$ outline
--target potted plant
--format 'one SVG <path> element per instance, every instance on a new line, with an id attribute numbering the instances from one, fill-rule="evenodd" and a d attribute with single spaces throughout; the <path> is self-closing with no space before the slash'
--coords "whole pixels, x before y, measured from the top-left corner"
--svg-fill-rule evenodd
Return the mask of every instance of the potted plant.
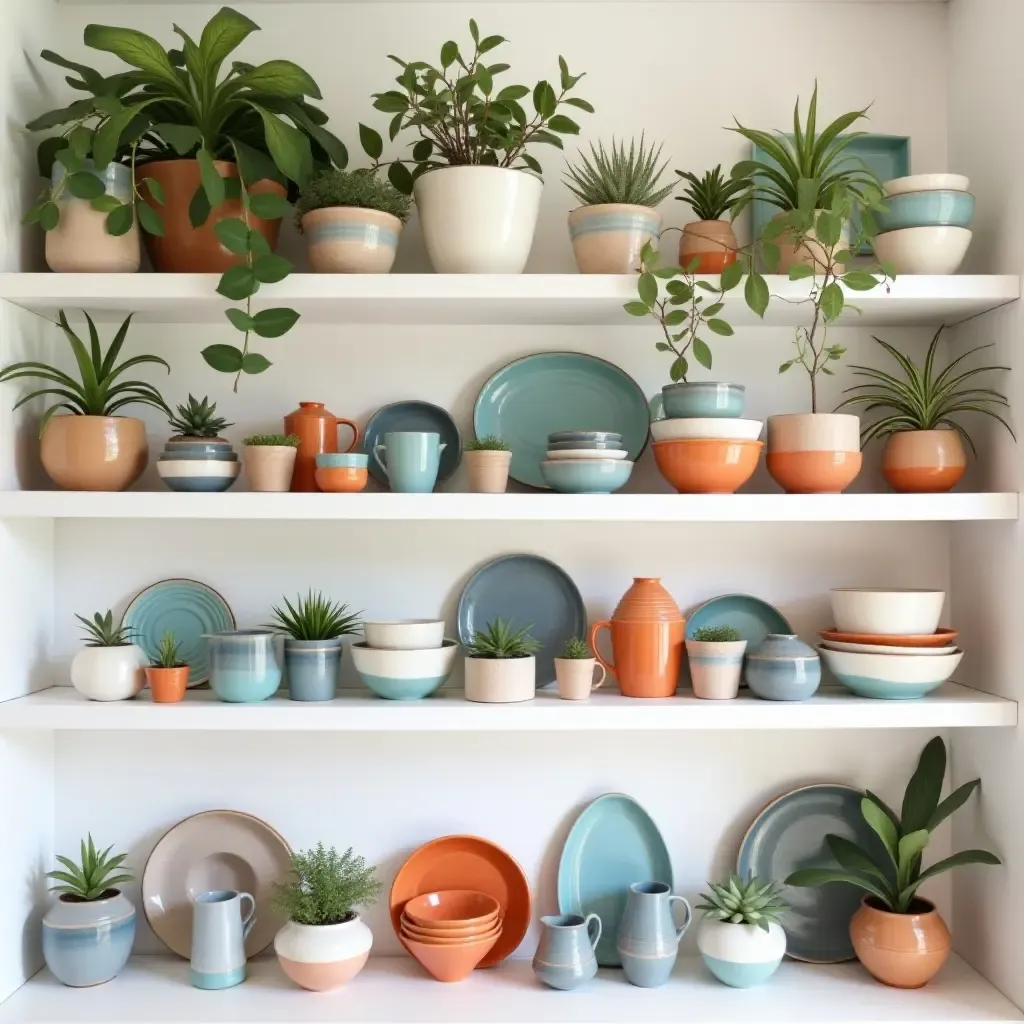
<path id="1" fill-rule="evenodd" d="M 437 273 L 522 273 L 529 256 L 542 193 L 541 165 L 528 149 L 538 143 L 562 147 L 561 134 L 579 134 L 578 124 L 559 110 L 567 105 L 592 113 L 589 102 L 569 94 L 583 75 L 571 75 L 564 59 L 559 57 L 559 89 L 543 79 L 532 90 L 524 85 L 500 85 L 495 79 L 510 68 L 506 63 L 487 63 L 483 57 L 507 41 L 500 35 L 481 36 L 475 20 L 469 20 L 473 51 L 464 55 L 455 41 L 447 40 L 440 49 L 439 66 L 392 57 L 402 70 L 395 80 L 400 88 L 373 95 L 375 108 L 392 115 L 391 138 L 411 127 L 420 138 L 412 148 L 412 161 L 394 161 L 389 170 L 390 181 L 404 193 L 414 192 L 430 261 Z M 519 103 L 530 97 L 532 112 Z"/>
<path id="2" fill-rule="evenodd" d="M 875 438 L 886 439 L 882 460 L 883 474 L 893 489 L 900 492 L 947 492 L 957 484 L 966 469 L 966 458 L 961 441 L 962 436 L 976 454 L 973 440 L 957 418 L 964 413 L 979 413 L 1000 422 L 1014 438 L 1012 428 L 996 408 L 1010 404 L 1000 392 L 973 383 L 974 376 L 1010 368 L 1005 366 L 982 366 L 954 372 L 961 361 L 991 345 L 977 346 L 937 371 L 935 364 L 936 349 L 944 327 L 940 327 L 932 339 L 922 368 L 882 339 L 874 338 L 894 359 L 902 372 L 902 378 L 875 368 L 853 365 L 854 374 L 872 382 L 845 389 L 849 396 L 837 408 L 859 405 L 889 412 L 864 429 L 861 438 L 863 446 Z"/>
<path id="3" fill-rule="evenodd" d="M 536 664 L 535 653 L 541 645 L 528 634 L 532 624 L 521 629 L 515 629 L 512 622 L 498 618 L 475 634 L 465 646 L 465 696 L 469 701 L 493 703 L 519 702 L 534 699 L 536 684 Z"/>
<path id="4" fill-rule="evenodd" d="M 581 273 L 627 274 L 636 271 L 643 246 L 660 235 L 662 218 L 655 208 L 672 192 L 672 186 L 658 187 L 668 161 L 658 166 L 662 147 L 646 147 L 642 134 L 639 146 L 631 139 L 628 155 L 624 143 L 613 138 L 609 150 L 600 141 L 597 148 L 590 146 L 591 159 L 579 151 L 580 164 L 567 164 L 566 184 L 581 205 L 569 213 L 568 222 L 575 260 Z"/>
<path id="5" fill-rule="evenodd" d="M 294 606 L 284 597 L 285 610 L 273 606 L 273 622 L 266 627 L 285 635 L 284 656 L 291 700 L 300 701 L 324 701 L 334 699 L 342 656 L 342 637 L 361 632 L 359 613 L 348 614 L 348 605 L 333 602 L 321 593 L 310 590 L 305 598 L 299 595 Z"/>
<path id="6" fill-rule="evenodd" d="M 941 968 L 950 951 L 951 936 L 933 903 L 917 894 L 923 882 L 953 868 L 971 864 L 999 865 L 1001 861 L 992 853 L 978 849 L 960 851 L 923 870 L 922 857 L 936 828 L 967 801 L 980 784 L 980 778 L 965 783 L 940 802 L 946 766 L 946 751 L 942 737 L 935 737 L 925 746 L 904 797 L 900 816 L 869 790 L 861 801 L 862 816 L 881 844 L 878 849 L 866 849 L 842 837 L 830 834 L 824 837 L 837 866 L 833 868 L 807 868 L 796 871 L 786 879 L 786 884 L 799 887 L 844 882 L 863 890 L 866 894 L 850 925 L 851 940 L 859 960 L 876 979 L 894 987 L 917 988 L 927 983 Z"/>
<path id="7" fill-rule="evenodd" d="M 367 961 L 373 940 L 372 933 L 354 908 L 374 904 L 382 888 L 374 866 L 368 866 L 362 856 L 353 856 L 351 848 L 340 856 L 335 848 L 326 849 L 321 841 L 316 848 L 292 854 L 292 879 L 284 883 L 275 883 L 274 908 L 289 920 L 275 935 L 274 946 L 280 965 L 287 976 L 301 987 L 314 991 L 329 991 L 341 987 L 357 975 Z"/>
<path id="8" fill-rule="evenodd" d="M 467 441 L 463 447 L 463 460 L 468 468 L 470 491 L 477 493 L 504 493 L 506 489 L 512 454 L 508 443 L 492 434 Z"/>
<path id="9" fill-rule="evenodd" d="M 685 641 L 689 664 L 694 696 L 703 699 L 731 699 L 737 697 L 742 674 L 744 654 L 747 643 L 733 626 L 707 626 L 696 629 L 693 638 Z"/>
<path id="10" fill-rule="evenodd" d="M 157 656 L 145 670 L 153 701 L 157 703 L 173 703 L 182 701 L 186 693 L 189 677 L 189 665 L 180 660 L 180 644 L 176 642 L 174 633 L 169 630 L 164 632 L 158 645 Z"/>
<path id="11" fill-rule="evenodd" d="M 148 462 L 148 445 L 144 421 L 119 415 L 120 410 L 131 404 L 147 404 L 169 415 L 169 410 L 158 390 L 151 384 L 136 380 L 117 380 L 131 367 L 144 364 L 158 364 L 171 371 L 165 359 L 152 355 L 139 355 L 115 365 L 130 326 L 132 314 L 124 321 L 105 353 L 102 349 L 96 326 L 86 313 L 91 343 L 88 349 L 71 328 L 62 310 L 58 314 L 59 324 L 73 352 L 81 381 L 49 364 L 33 361 L 13 363 L 0 371 L 0 382 L 28 378 L 58 385 L 30 392 L 15 403 L 14 410 L 40 396 L 55 395 L 61 399 L 45 411 L 40 423 L 40 458 L 47 473 L 58 486 L 71 490 L 119 491 L 128 487 L 140 477 Z M 54 415 L 63 408 L 69 415 Z"/>
<path id="12" fill-rule="evenodd" d="M 59 897 L 44 915 L 42 929 L 44 959 L 51 973 L 65 985 L 73 987 L 92 987 L 113 979 L 125 965 L 130 955 L 135 935 L 136 910 L 132 904 L 117 887 L 133 879 L 124 867 L 125 853 L 110 857 L 112 846 L 98 853 L 90 834 L 80 845 L 80 863 L 61 855 L 55 857 L 61 866 L 45 876 L 57 882 L 49 889 Z"/>
<path id="13" fill-rule="evenodd" d="M 295 468 L 295 457 L 299 449 L 299 434 L 253 434 L 242 441 L 242 459 L 245 464 L 245 472 L 249 479 L 249 486 L 255 491 L 286 491 L 292 488 L 292 473 Z"/>
<path id="14" fill-rule="evenodd" d="M 134 698 L 143 688 L 146 681 L 145 669 L 147 660 L 141 648 L 134 643 L 128 627 L 113 624 L 112 611 L 108 610 L 105 614 L 96 612 L 91 620 L 76 614 L 75 618 L 81 623 L 87 638 L 85 646 L 73 658 L 70 669 L 70 675 L 73 687 L 90 700 L 111 701 Z"/>
<path id="15" fill-rule="evenodd" d="M 675 171 L 688 184 L 683 195 L 675 198 L 689 205 L 698 219 L 684 226 L 679 249 L 679 264 L 697 275 L 718 274 L 736 262 L 739 246 L 729 217 L 752 183 L 748 177 L 723 177 L 720 164 L 699 178 L 692 172 Z"/>
<path id="16" fill-rule="evenodd" d="M 607 675 L 603 665 L 599 666 L 587 642 L 578 636 L 567 640 L 560 656 L 554 659 L 557 690 L 561 699 L 576 700 L 584 700 L 589 698 L 592 692 L 602 686 Z M 594 683 L 594 667 L 600 667 L 600 678 Z"/>
<path id="17" fill-rule="evenodd" d="M 189 393 L 187 405 L 177 405 L 177 415 L 171 415 L 168 422 L 173 432 L 158 460 L 158 471 L 165 484 L 173 490 L 194 491 L 227 490 L 239 474 L 238 458 L 229 441 L 220 436 L 220 432 L 233 425 L 222 418 L 216 416 L 216 404 L 205 397 L 199 402 Z"/>

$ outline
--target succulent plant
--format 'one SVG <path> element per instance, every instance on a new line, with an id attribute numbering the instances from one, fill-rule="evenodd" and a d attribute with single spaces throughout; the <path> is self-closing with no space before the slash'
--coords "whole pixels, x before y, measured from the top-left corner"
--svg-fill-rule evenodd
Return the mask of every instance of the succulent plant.
<path id="1" fill-rule="evenodd" d="M 274 884 L 273 906 L 295 923 L 314 926 L 338 924 L 353 919 L 355 906 L 374 904 L 383 884 L 375 877 L 376 867 L 367 865 L 363 856 L 353 856 L 351 847 L 340 856 L 335 848 L 326 849 L 321 841 L 316 848 L 292 854 L 292 878 L 287 882 Z"/>
<path id="2" fill-rule="evenodd" d="M 565 659 L 576 660 L 588 659 L 593 657 L 591 650 L 586 641 L 581 638 L 573 637 L 567 640 L 560 656 Z"/>
<path id="3" fill-rule="evenodd" d="M 483 437 L 473 439 L 466 442 L 463 447 L 463 451 L 510 451 L 510 445 L 505 441 L 494 435 L 488 435 Z"/>
<path id="4" fill-rule="evenodd" d="M 732 875 L 724 884 L 707 883 L 710 892 L 699 895 L 705 902 L 697 906 L 707 919 L 733 924 L 755 925 L 767 932 L 772 924 L 779 924 L 779 916 L 789 906 L 781 897 L 782 887 L 773 882 L 765 882 L 755 876 L 745 881 L 740 876 Z"/>
<path id="5" fill-rule="evenodd" d="M 693 637 L 694 641 L 718 643 L 735 642 L 743 639 L 736 627 L 725 625 L 723 626 L 706 626 L 696 629 Z"/>
<path id="6" fill-rule="evenodd" d="M 516 631 L 511 621 L 507 622 L 500 617 L 488 624 L 484 630 L 476 632 L 465 648 L 470 657 L 489 659 L 506 659 L 527 657 L 540 649 L 540 644 L 529 635 L 532 624 Z"/>
<path id="7" fill-rule="evenodd" d="M 87 840 L 81 840 L 80 859 L 79 865 L 67 857 L 57 855 L 56 859 L 65 869 L 48 872 L 46 877 L 60 883 L 49 888 L 51 892 L 70 896 L 76 901 L 93 901 L 103 898 L 108 891 L 119 885 L 132 880 L 133 876 L 125 871 L 118 872 L 126 858 L 125 853 L 110 857 L 111 846 L 101 852 L 97 852 L 90 833 Z"/>
<path id="8" fill-rule="evenodd" d="M 298 596 L 295 607 L 284 597 L 285 610 L 273 606 L 274 622 L 267 627 L 288 634 L 292 639 L 301 641 L 334 639 L 341 636 L 357 633 L 361 630 L 360 613 L 347 613 L 348 605 L 335 603 L 321 593 L 310 590 L 305 598 Z"/>
<path id="9" fill-rule="evenodd" d="M 210 402 L 205 395 L 200 403 L 189 393 L 187 405 L 177 405 L 177 416 L 171 416 L 168 422 L 176 436 L 204 438 L 217 438 L 221 431 L 233 425 L 222 418 L 215 416 L 216 402 Z"/>
<path id="10" fill-rule="evenodd" d="M 583 206 L 618 203 L 655 207 L 671 193 L 673 185 L 658 188 L 658 183 L 667 166 L 667 161 L 658 168 L 662 145 L 646 147 L 642 135 L 639 146 L 631 139 L 628 155 L 624 143 L 612 139 L 610 150 L 606 150 L 602 142 L 598 142 L 598 147 L 590 146 L 592 160 L 580 151 L 580 165 L 567 164 L 568 176 L 563 180 Z"/>
<path id="11" fill-rule="evenodd" d="M 309 212 L 325 208 L 348 207 L 370 209 L 390 214 L 404 223 L 408 218 L 412 202 L 411 197 L 398 191 L 390 182 L 377 178 L 374 170 L 365 168 L 349 171 L 332 168 L 320 172 L 310 180 L 303 189 L 295 207 L 295 215 L 297 228 L 302 232 L 302 218 Z"/>
<path id="12" fill-rule="evenodd" d="M 187 667 L 186 663 L 180 660 L 179 655 L 181 644 L 176 642 L 174 633 L 168 630 L 164 632 L 158 644 L 156 658 L 152 660 L 153 667 L 167 669 Z"/>
<path id="13" fill-rule="evenodd" d="M 676 199 L 689 205 L 699 220 L 708 221 L 720 220 L 727 216 L 740 201 L 744 192 L 751 187 L 751 179 L 743 177 L 723 177 L 720 164 L 699 178 L 692 172 L 675 171 L 680 178 L 689 183 L 682 196 L 677 196 Z"/>
<path id="14" fill-rule="evenodd" d="M 122 625 L 114 626 L 112 612 L 109 608 L 105 614 L 97 612 L 91 620 L 76 614 L 75 617 L 80 621 L 88 639 L 86 643 L 86 647 L 105 647 L 128 646 L 134 641 L 129 627 Z"/>
<path id="15" fill-rule="evenodd" d="M 257 447 L 270 446 L 294 448 L 299 448 L 299 434 L 294 434 L 251 434 L 247 437 L 242 439 L 242 443 L 247 447 Z"/>

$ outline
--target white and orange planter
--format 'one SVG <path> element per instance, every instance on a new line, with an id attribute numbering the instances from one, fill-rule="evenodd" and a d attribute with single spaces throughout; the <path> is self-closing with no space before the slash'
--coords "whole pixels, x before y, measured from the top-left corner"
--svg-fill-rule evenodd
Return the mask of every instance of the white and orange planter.
<path id="1" fill-rule="evenodd" d="M 570 212 L 568 222 L 575 259 L 581 274 L 633 274 L 640 266 L 640 252 L 649 241 L 657 239 L 661 229 L 661 214 L 649 207 L 631 204 L 598 204 L 580 207 Z"/>
<path id="2" fill-rule="evenodd" d="M 289 921 L 277 934 L 274 941 L 274 948 L 284 973 L 299 986 L 311 991 L 329 991 L 340 988 L 353 979 L 366 964 L 373 941 L 372 932 L 356 913 L 352 919 L 338 924 L 314 926 Z"/>
<path id="3" fill-rule="evenodd" d="M 767 425 L 768 446 L 767 467 L 772 477 L 789 493 L 840 493 L 854 481 L 862 466 L 859 417 L 851 414 L 814 413 L 810 414 L 788 414 L 769 417 Z"/>
<path id="4" fill-rule="evenodd" d="M 901 431 L 889 435 L 883 451 L 882 468 L 886 480 L 895 491 L 909 493 L 941 493 L 950 491 L 963 476 L 966 468 L 966 455 L 958 433 L 954 429 Z"/>

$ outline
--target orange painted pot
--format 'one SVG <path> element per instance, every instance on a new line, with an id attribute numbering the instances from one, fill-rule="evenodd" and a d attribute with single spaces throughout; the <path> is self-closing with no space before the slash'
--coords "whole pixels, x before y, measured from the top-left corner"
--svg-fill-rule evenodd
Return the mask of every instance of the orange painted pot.
<path id="1" fill-rule="evenodd" d="M 733 493 L 752 476 L 757 466 L 763 444 L 759 441 L 745 441 L 725 439 L 677 439 L 653 443 L 655 460 L 662 475 L 681 493 Z"/>
<path id="2" fill-rule="evenodd" d="M 148 444 L 144 422 L 137 418 L 114 416 L 55 415 L 49 422 L 40 440 L 40 457 L 47 474 L 62 489 L 84 491 L 122 491 L 140 478 L 148 462 Z"/>
<path id="3" fill-rule="evenodd" d="M 937 493 L 950 491 L 963 476 L 966 468 L 966 455 L 958 433 L 953 430 L 917 430 L 896 432 L 888 436 L 883 452 L 882 467 L 885 478 L 892 488 L 898 492 L 921 493 Z"/>
<path id="4" fill-rule="evenodd" d="M 922 987 L 941 969 L 949 954 L 951 946 L 951 934 L 932 903 L 923 899 L 915 899 L 908 914 L 898 914 L 886 911 L 875 897 L 865 897 L 850 923 L 850 933 L 853 946 L 859 960 L 876 979 L 890 986 L 909 989 Z"/>
<path id="5" fill-rule="evenodd" d="M 319 491 L 331 493 L 358 492 L 364 489 L 368 481 L 368 472 L 367 468 L 345 467 L 326 467 L 315 469 L 315 482 Z"/>
<path id="6" fill-rule="evenodd" d="M 730 222 L 722 220 L 692 222 L 684 226 L 680 241 L 679 254 L 679 264 L 686 269 L 695 258 L 699 261 L 693 272 L 699 275 L 710 275 L 719 274 L 727 267 L 735 263 L 737 258 L 738 243 Z"/>
<path id="7" fill-rule="evenodd" d="M 182 701 L 185 697 L 189 675 L 188 665 L 174 668 L 165 668 L 149 666 L 145 669 L 146 676 L 151 692 L 152 700 L 157 703 L 173 703 Z"/>
<path id="8" fill-rule="evenodd" d="M 840 493 L 857 477 L 862 465 L 859 418 L 855 415 L 813 413 L 809 414 L 787 414 L 768 417 L 767 431 L 768 443 L 767 467 L 772 477 L 789 493 Z"/>
<path id="9" fill-rule="evenodd" d="M 291 492 L 314 492 L 318 490 L 316 479 L 316 455 L 339 452 L 338 431 L 340 425 L 347 426 L 353 433 L 352 441 L 345 452 L 352 452 L 359 440 L 359 429 L 353 421 L 337 417 L 325 408 L 324 403 L 303 401 L 298 409 L 284 417 L 284 434 L 296 434 L 300 438 L 291 483 Z"/>
<path id="10" fill-rule="evenodd" d="M 642 698 L 670 697 L 675 692 L 681 667 L 684 646 L 685 620 L 673 599 L 657 578 L 636 578 L 620 601 L 611 619 L 593 624 L 590 634 L 590 645 L 602 666 L 617 678 L 623 696 Z M 607 661 L 598 653 L 597 636 L 600 630 L 609 629 L 614 661 Z"/>

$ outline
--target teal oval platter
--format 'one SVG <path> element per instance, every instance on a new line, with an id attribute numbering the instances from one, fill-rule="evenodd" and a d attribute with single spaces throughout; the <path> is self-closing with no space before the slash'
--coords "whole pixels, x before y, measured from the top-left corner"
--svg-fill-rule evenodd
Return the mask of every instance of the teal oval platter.
<path id="1" fill-rule="evenodd" d="M 630 376 L 612 363 L 586 354 L 571 352 L 547 352 L 530 355 L 501 367 L 484 385 L 474 405 L 474 429 L 477 437 L 496 435 L 510 444 L 512 452 L 510 475 L 515 481 L 542 489 L 548 489 L 539 469 L 546 456 L 549 434 L 567 431 L 604 431 L 620 433 L 630 461 L 635 461 L 647 446 L 650 418 L 645 394 Z"/>
<path id="2" fill-rule="evenodd" d="M 795 789 L 776 798 L 756 818 L 743 838 L 737 864 L 738 874 L 783 883 L 791 872 L 804 868 L 837 866 L 824 840 L 828 833 L 836 834 L 865 848 L 881 864 L 888 858 L 877 836 L 864 820 L 861 811 L 862 790 L 836 784 L 816 784 Z M 832 883 L 822 886 L 806 888 L 787 887 L 785 897 L 790 907 L 781 919 L 787 938 L 786 955 L 798 960 L 813 963 L 836 963 L 856 958 L 849 935 L 850 920 L 858 908 L 863 892 L 848 883 Z"/>
<path id="3" fill-rule="evenodd" d="M 152 662 L 157 656 L 159 641 L 167 630 L 171 631 L 180 645 L 180 656 L 190 667 L 188 686 L 192 688 L 208 681 L 210 672 L 208 650 L 203 634 L 235 630 L 236 619 L 224 598 L 209 586 L 194 580 L 175 578 L 158 582 L 139 592 L 126 609 L 121 624 L 132 631 L 133 639 Z"/>
<path id="4" fill-rule="evenodd" d="M 685 638 L 693 639 L 697 628 L 717 626 L 730 626 L 736 629 L 747 642 L 749 651 L 761 644 L 769 633 L 792 634 L 793 630 L 787 619 L 772 605 L 752 595 L 740 594 L 729 594 L 710 599 L 693 610 L 687 618 Z"/>
<path id="5" fill-rule="evenodd" d="M 596 948 L 597 963 L 603 966 L 622 966 L 616 946 L 619 928 L 625 909 L 630 885 L 643 881 L 660 881 L 674 888 L 671 862 L 666 844 L 654 821 L 636 801 L 624 794 L 612 793 L 601 796 L 588 805 L 574 823 L 563 847 L 558 870 L 558 901 L 560 914 L 598 914 L 602 922 L 601 938 Z"/>

